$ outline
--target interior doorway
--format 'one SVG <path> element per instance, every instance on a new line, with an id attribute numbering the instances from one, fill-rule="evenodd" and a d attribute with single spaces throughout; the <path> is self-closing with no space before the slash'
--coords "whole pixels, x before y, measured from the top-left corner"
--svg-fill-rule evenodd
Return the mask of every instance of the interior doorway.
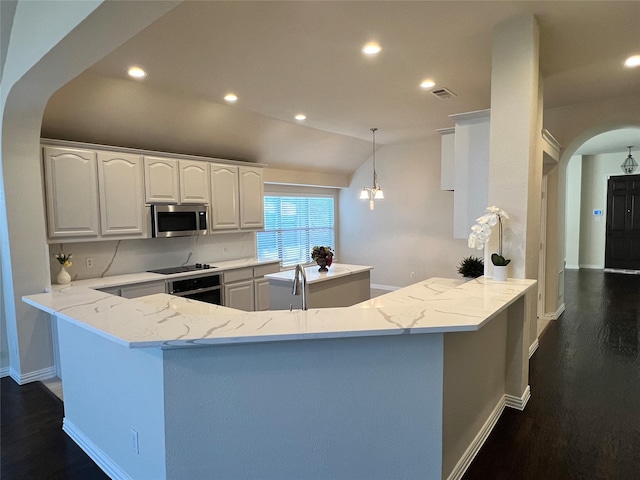
<path id="1" fill-rule="evenodd" d="M 617 269 L 640 270 L 640 175 L 621 175 L 609 177 L 607 185 L 607 205 L 605 251 L 605 268 Z"/>

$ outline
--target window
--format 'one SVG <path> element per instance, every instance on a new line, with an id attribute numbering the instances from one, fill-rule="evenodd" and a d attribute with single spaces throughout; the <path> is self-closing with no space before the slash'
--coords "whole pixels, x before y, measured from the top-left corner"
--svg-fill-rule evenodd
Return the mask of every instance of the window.
<path id="1" fill-rule="evenodd" d="M 334 196 L 279 196 L 266 195 L 264 207 L 265 215 L 265 231 L 257 233 L 257 244 L 258 258 L 262 260 L 271 260 L 280 258 L 282 266 L 289 266 L 301 263 L 311 263 L 311 250 L 314 245 L 321 245 L 335 247 L 334 206 Z"/>

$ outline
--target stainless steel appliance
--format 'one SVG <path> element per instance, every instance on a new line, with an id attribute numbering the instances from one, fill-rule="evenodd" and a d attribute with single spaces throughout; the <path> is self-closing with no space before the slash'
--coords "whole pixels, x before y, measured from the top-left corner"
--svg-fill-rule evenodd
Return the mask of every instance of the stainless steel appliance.
<path id="1" fill-rule="evenodd" d="M 210 275 L 204 275 L 183 279 L 177 279 L 169 282 L 168 289 L 168 293 L 174 295 L 188 298 L 208 303 L 219 305 L 223 305 L 223 293 L 220 274 L 214 274 Z"/>
<path id="2" fill-rule="evenodd" d="M 203 205 L 151 205 L 151 215 L 152 237 L 168 237 L 189 236 L 203 234 L 207 234 L 207 207 Z"/>

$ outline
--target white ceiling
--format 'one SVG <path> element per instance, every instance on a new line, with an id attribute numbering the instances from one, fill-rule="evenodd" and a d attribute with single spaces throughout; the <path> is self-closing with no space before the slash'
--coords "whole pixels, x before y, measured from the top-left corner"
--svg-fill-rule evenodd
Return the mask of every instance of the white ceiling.
<path id="1" fill-rule="evenodd" d="M 42 136 L 237 159 L 308 170 L 350 173 L 371 156 L 371 127 L 379 128 L 376 139 L 379 144 L 407 141 L 435 134 L 436 129 L 454 125 L 447 116 L 490 107 L 491 33 L 495 24 L 519 14 L 535 14 L 541 28 L 540 67 L 544 79 L 545 109 L 640 92 L 640 68 L 626 70 L 621 64 L 628 55 L 640 53 L 640 2 L 596 1 L 448 1 L 238 2 L 186 1 L 56 92 L 45 111 Z M 425 76 L 458 94 L 454 99 L 441 100 L 417 87 Z M 359 52 L 363 44 L 374 38 L 384 48 L 377 58 L 366 58 Z M 126 69 L 136 63 L 149 73 L 144 81 L 135 81 L 126 77 Z M 236 105 L 227 105 L 221 98 L 230 90 L 240 96 Z M 621 134 L 614 141 L 619 145 L 639 145 Z M 302 125 L 292 117 L 302 111 L 309 117 Z"/>

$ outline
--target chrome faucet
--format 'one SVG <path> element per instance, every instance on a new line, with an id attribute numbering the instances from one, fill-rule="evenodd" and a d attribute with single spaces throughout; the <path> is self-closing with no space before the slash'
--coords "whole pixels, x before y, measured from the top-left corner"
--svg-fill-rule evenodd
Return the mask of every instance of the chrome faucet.
<path id="1" fill-rule="evenodd" d="M 293 285 L 292 294 L 295 295 L 302 295 L 302 310 L 308 310 L 306 294 L 307 286 L 307 281 L 305 271 L 302 265 L 298 264 L 295 269 Z"/>

